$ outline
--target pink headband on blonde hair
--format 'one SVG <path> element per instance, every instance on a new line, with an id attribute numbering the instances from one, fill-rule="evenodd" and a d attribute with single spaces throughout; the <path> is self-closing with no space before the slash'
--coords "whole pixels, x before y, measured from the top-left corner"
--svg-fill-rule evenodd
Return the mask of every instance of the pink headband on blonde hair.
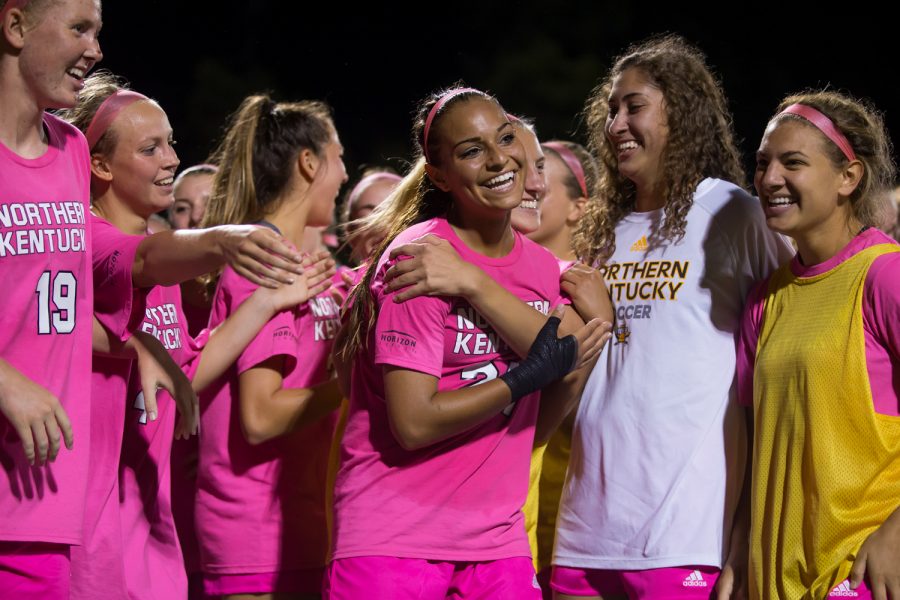
<path id="1" fill-rule="evenodd" d="M 99 140 L 108 129 L 111 124 L 122 110 L 137 101 L 142 100 L 150 100 L 145 95 L 130 90 L 117 90 L 103 101 L 95 113 L 85 132 L 89 147 L 92 151 Z"/>
<path id="2" fill-rule="evenodd" d="M 22 9 L 28 4 L 29 0 L 7 0 L 7 1 L 1 9 L 0 7 L 0 21 L 4 18 L 8 11 L 14 8 Z"/>
<path id="3" fill-rule="evenodd" d="M 789 106 L 782 111 L 779 115 L 788 114 L 793 114 L 801 117 L 811 123 L 818 129 L 841 150 L 847 159 L 851 161 L 856 160 L 855 154 L 849 141 L 846 137 L 835 125 L 831 119 L 821 112 L 810 106 L 798 103 Z"/>
<path id="4" fill-rule="evenodd" d="M 438 111 L 448 102 L 457 96 L 464 93 L 476 93 L 484 95 L 484 93 L 476 89 L 475 88 L 456 88 L 449 91 L 440 97 L 428 113 L 425 123 L 423 133 L 423 152 L 427 162 L 431 162 L 428 153 L 428 139 L 431 125 Z"/>
<path id="5" fill-rule="evenodd" d="M 379 180 L 388 180 L 396 182 L 399 182 L 403 179 L 399 175 L 387 172 L 377 172 L 362 178 L 353 188 L 348 198 L 348 206 L 352 207 L 359 199 L 362 194 L 370 185 Z"/>
<path id="6" fill-rule="evenodd" d="M 585 198 L 589 198 L 583 166 L 574 153 L 570 149 L 560 142 L 547 142 L 542 145 L 556 152 L 564 162 L 575 177 L 582 192 Z"/>

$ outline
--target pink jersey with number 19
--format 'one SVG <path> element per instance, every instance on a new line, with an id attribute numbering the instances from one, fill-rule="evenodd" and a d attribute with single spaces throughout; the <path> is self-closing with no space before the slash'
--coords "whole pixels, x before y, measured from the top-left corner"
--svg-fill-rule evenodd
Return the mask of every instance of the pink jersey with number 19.
<path id="1" fill-rule="evenodd" d="M 58 397 L 72 424 L 75 444 L 71 452 L 63 448 L 55 462 L 30 468 L 25 458 L 21 441 L 6 419 L 0 416 L 0 464 L 5 472 L 0 489 L 0 540 L 80 544 L 82 539 L 82 526 L 90 442 L 90 392 L 91 346 L 93 285 L 90 265 L 91 239 L 86 223 L 89 200 L 89 151 L 83 136 L 77 129 L 46 113 L 43 122 L 48 140 L 47 152 L 35 159 L 24 159 L 0 143 L 0 275 L 3 287 L 3 309 L 0 313 L 0 356 L 26 376 Z"/>
<path id="2" fill-rule="evenodd" d="M 502 413 L 465 432 L 416 451 L 404 450 L 391 433 L 385 400 L 383 366 L 394 366 L 438 377 L 438 391 L 456 390 L 488 381 L 507 371 L 518 358 L 484 319 L 463 299 L 454 297 L 420 297 L 398 305 L 382 283 L 391 249 L 430 233 L 447 240 L 464 260 L 476 264 L 506 289 L 544 314 L 560 302 L 559 267 L 553 255 L 516 232 L 513 250 L 502 258 L 489 258 L 471 251 L 457 236 L 444 218 L 419 223 L 400 234 L 379 260 L 371 288 L 378 307 L 378 320 L 370 335 L 368 350 L 360 352 L 354 363 L 349 416 L 341 448 L 341 464 L 335 487 L 335 529 L 334 558 L 382 556 L 450 561 L 484 561 L 531 556 L 522 513 L 528 486 L 530 458 L 540 394 L 530 394 Z"/>

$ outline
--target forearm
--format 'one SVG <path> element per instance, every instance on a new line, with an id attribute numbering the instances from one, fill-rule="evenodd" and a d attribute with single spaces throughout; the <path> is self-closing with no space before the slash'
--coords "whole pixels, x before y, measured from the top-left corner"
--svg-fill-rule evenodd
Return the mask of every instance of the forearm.
<path id="1" fill-rule="evenodd" d="M 159 285 L 164 286 L 174 285 L 210 272 L 223 264 L 225 258 L 221 243 L 223 231 L 220 227 L 208 228 L 210 229 L 166 231 L 147 236 L 138 247 L 135 257 L 132 273 L 132 278 L 135 286 L 141 288 Z"/>
<path id="2" fill-rule="evenodd" d="M 259 332 L 274 315 L 275 310 L 271 302 L 262 299 L 258 293 L 254 293 L 241 304 L 238 309 L 212 332 L 198 359 L 198 364 L 192 380 L 192 387 L 199 393 L 226 371 L 237 359 Z"/>
<path id="3" fill-rule="evenodd" d="M 551 384 L 542 390 L 539 412 L 535 435 L 535 444 L 546 442 L 579 402 L 589 376 L 597 361 L 596 358 L 575 369 L 562 378 Z M 559 328 L 560 335 L 565 335 L 573 332 L 582 327 L 584 323 L 576 311 L 567 307 Z"/>
<path id="4" fill-rule="evenodd" d="M 11 381 L 18 376 L 18 377 L 22 377 L 21 373 L 12 365 L 0 356 L 0 401 L 8 395 Z"/>
<path id="5" fill-rule="evenodd" d="M 535 446 L 546 443 L 554 433 L 573 411 L 578 404 L 591 371 L 597 361 L 593 361 L 586 365 L 573 371 L 563 378 L 555 382 L 542 390 L 538 418 L 535 433 Z"/>
<path id="6" fill-rule="evenodd" d="M 527 304 L 479 270 L 480 276 L 474 278 L 464 291 L 464 297 L 491 325 L 495 331 L 520 358 L 526 356 L 537 334 L 548 317 Z M 566 334 L 571 332 L 561 330 L 560 334 Z"/>
<path id="7" fill-rule="evenodd" d="M 752 459 L 753 451 L 753 431 L 752 408 L 745 408 L 744 413 L 747 430 L 747 450 L 744 474 L 741 490 L 733 521 L 729 554 L 729 563 L 746 562 L 749 549 L 749 533 L 751 514 Z"/>
<path id="8" fill-rule="evenodd" d="M 116 358 L 129 360 L 137 358 L 140 351 L 146 351 L 146 344 L 141 340 L 149 337 L 155 342 L 158 341 L 149 334 L 144 332 L 136 331 L 127 339 L 123 341 L 108 331 L 97 319 L 93 317 L 92 324 L 92 350 L 94 355 L 110 358 Z"/>
<path id="9" fill-rule="evenodd" d="M 96 318 L 92 316 L 92 348 L 93 354 L 101 356 L 121 358 L 134 358 L 135 354 L 131 351 L 125 353 L 125 343 L 118 339 L 102 326 Z M 123 354 L 131 354 L 125 356 Z"/>
<path id="10" fill-rule="evenodd" d="M 413 450 L 428 446 L 469 430 L 492 418 L 509 406 L 512 400 L 510 389 L 501 379 L 495 379 L 482 384 L 451 391 L 438 392 L 434 391 L 428 392 L 395 375 L 404 373 L 402 369 L 391 369 L 385 372 L 387 403 L 389 420 L 394 437 L 404 449 Z"/>
<path id="11" fill-rule="evenodd" d="M 259 444 L 310 425 L 322 419 L 339 407 L 342 397 L 337 381 L 333 379 L 311 388 L 284 388 L 267 395 L 258 396 L 252 399 L 241 395 L 241 406 L 242 424 L 246 439 L 253 444 Z"/>

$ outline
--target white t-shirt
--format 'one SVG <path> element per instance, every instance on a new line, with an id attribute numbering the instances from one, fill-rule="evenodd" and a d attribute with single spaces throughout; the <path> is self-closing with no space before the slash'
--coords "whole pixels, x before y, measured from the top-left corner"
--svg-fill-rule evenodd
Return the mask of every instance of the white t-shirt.
<path id="1" fill-rule="evenodd" d="M 768 230 L 757 200 L 729 182 L 707 178 L 697 186 L 683 241 L 651 247 L 651 233 L 664 215 L 664 209 L 627 215 L 616 227 L 616 250 L 604 269 L 616 313 L 614 332 L 589 379 L 580 404 L 573 433 L 572 451 L 558 518 L 554 565 L 596 569 L 642 569 L 694 565 L 721 566 L 743 478 L 746 453 L 746 433 L 741 410 L 735 400 L 735 336 L 746 297 L 753 283 L 767 275 L 793 253 L 786 241 Z"/>

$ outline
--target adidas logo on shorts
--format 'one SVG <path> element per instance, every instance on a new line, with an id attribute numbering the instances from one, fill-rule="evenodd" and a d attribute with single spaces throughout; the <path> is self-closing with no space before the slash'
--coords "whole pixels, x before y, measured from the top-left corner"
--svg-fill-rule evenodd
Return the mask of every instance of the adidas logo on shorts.
<path id="1" fill-rule="evenodd" d="M 708 583 L 704 580 L 702 575 L 699 570 L 695 570 L 683 580 L 682 585 L 685 587 L 708 587 Z"/>
<path id="2" fill-rule="evenodd" d="M 859 593 L 851 589 L 849 585 L 849 580 L 846 580 L 837 586 L 829 593 L 828 598 L 839 597 L 859 597 Z"/>

